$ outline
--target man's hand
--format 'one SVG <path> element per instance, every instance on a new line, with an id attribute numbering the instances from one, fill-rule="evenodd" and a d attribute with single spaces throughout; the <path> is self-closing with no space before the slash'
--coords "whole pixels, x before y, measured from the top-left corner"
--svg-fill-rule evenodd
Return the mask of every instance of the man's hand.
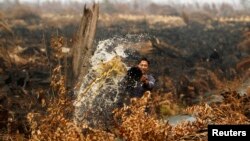
<path id="1" fill-rule="evenodd" d="M 141 82 L 145 83 L 143 84 L 148 84 L 149 83 L 148 78 L 146 75 L 143 75 L 141 78 Z"/>

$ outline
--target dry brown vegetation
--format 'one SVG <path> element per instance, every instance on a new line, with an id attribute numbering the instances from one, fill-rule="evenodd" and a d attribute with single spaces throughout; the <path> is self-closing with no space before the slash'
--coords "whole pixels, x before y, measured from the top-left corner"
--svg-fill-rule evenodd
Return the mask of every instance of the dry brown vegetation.
<path id="1" fill-rule="evenodd" d="M 78 15 L 66 14 L 45 13 L 31 8 L 31 12 L 22 6 L 15 9 L 3 11 L 0 16 L 0 140 L 66 140 L 70 141 L 81 140 L 111 140 L 190 140 L 207 140 L 207 124 L 249 124 L 250 110 L 250 91 L 246 77 L 250 76 L 249 69 L 250 65 L 249 50 L 250 41 L 249 30 L 249 16 L 240 17 L 233 15 L 234 18 L 216 17 L 205 12 L 197 14 L 183 13 L 168 16 L 151 14 L 143 16 L 140 12 L 135 15 L 130 13 L 122 14 L 101 14 L 98 22 L 96 40 L 106 39 L 118 34 L 137 33 L 148 33 L 154 37 L 137 43 L 133 47 L 148 46 L 137 51 L 139 55 L 148 55 L 153 60 L 152 71 L 156 76 L 159 84 L 152 93 L 146 92 L 142 98 L 136 99 L 131 99 L 131 104 L 113 111 L 113 117 L 114 123 L 106 130 L 93 128 L 84 123 L 76 124 L 73 119 L 74 108 L 73 104 L 74 98 L 72 90 L 68 85 L 67 51 L 63 52 L 65 48 L 71 48 L 74 42 L 73 29 L 80 20 Z M 196 117 L 196 122 L 184 122 L 175 126 L 170 125 L 164 118 L 179 114 L 187 114 Z M 208 94 L 219 97 L 223 97 L 223 101 L 209 103 L 209 99 L 205 95 Z M 243 83 L 247 85 L 244 96 L 240 96 L 238 89 Z M 201 18 L 202 14 L 206 15 L 206 19 Z M 216 47 L 217 52 L 210 51 Z M 217 57 L 212 53 L 219 53 Z M 68 34 L 64 36 L 59 36 L 64 33 Z M 70 9 L 68 13 L 74 13 Z M 52 30 L 54 26 L 58 30 Z M 173 11 L 169 13 L 177 13 Z"/>
<path id="2" fill-rule="evenodd" d="M 102 131 L 90 128 L 87 126 L 81 127 L 77 127 L 72 121 L 65 119 L 65 108 L 69 106 L 62 103 L 67 103 L 63 97 L 59 96 L 59 103 L 52 102 L 52 106 L 47 109 L 52 109 L 47 116 L 41 118 L 42 120 L 38 122 L 38 128 L 32 128 L 32 139 L 59 140 L 104 140 L 114 140 L 117 138 L 128 140 L 193 140 L 207 140 L 206 130 L 208 124 L 249 124 L 249 119 L 245 116 L 245 112 L 249 112 L 249 96 L 241 97 L 240 99 L 235 91 L 230 91 L 221 93 L 225 98 L 225 103 L 210 105 L 206 104 L 202 104 L 186 108 L 181 112 L 197 116 L 197 121 L 193 123 L 185 122 L 174 127 L 157 119 L 155 114 L 145 112 L 145 109 L 150 100 L 151 94 L 146 92 L 141 99 L 131 99 L 131 105 L 118 109 L 114 111 L 115 127 L 109 132 Z M 157 100 L 160 103 L 167 100 L 165 99 Z M 168 99 L 167 105 L 171 105 L 170 99 Z M 61 88 L 63 88 L 63 84 L 58 82 Z"/>

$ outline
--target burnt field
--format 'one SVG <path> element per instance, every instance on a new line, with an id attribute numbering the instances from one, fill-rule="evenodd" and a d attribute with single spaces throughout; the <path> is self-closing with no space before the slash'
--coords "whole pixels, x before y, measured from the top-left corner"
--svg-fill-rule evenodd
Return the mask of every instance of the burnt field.
<path id="1" fill-rule="evenodd" d="M 133 65 L 138 58 L 146 55 L 151 61 L 151 71 L 157 81 L 156 86 L 150 95 L 146 93 L 141 99 L 132 99 L 131 104 L 113 112 L 113 125 L 108 128 L 102 126 L 95 128 L 84 124 L 78 125 L 73 121 L 74 111 L 74 99 L 72 87 L 69 82 L 70 61 L 66 58 L 71 52 L 73 46 L 77 41 L 76 36 L 82 15 L 81 10 L 74 10 L 71 6 L 53 11 L 48 4 L 46 9 L 25 5 L 17 5 L 7 8 L 1 7 L 0 22 L 0 140 L 136 140 L 207 140 L 207 134 L 206 130 L 208 124 L 249 124 L 249 102 L 250 90 L 249 86 L 250 48 L 250 17 L 245 12 L 224 16 L 218 16 L 186 12 L 182 12 L 166 15 L 159 13 L 142 13 L 138 12 L 124 13 L 111 13 L 101 9 L 99 15 L 93 46 L 96 47 L 100 41 L 110 39 L 115 37 L 130 40 L 127 45 L 136 50 L 126 60 L 127 65 Z M 173 125 L 169 119 L 173 116 L 175 120 L 184 115 L 188 117 L 183 121 L 188 121 L 191 117 L 194 121 Z M 150 108 L 149 113 L 145 113 L 145 107 Z M 128 38 L 128 36 L 140 38 Z"/>

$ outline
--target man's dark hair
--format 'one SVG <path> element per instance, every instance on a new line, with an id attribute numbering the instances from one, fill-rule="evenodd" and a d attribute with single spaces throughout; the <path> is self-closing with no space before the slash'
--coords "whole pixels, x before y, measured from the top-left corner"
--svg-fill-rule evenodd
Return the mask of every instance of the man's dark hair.
<path id="1" fill-rule="evenodd" d="M 145 57 L 143 57 L 139 59 L 138 64 L 142 63 L 141 62 L 141 61 L 145 61 L 149 64 L 147 65 L 150 65 L 150 61 Z"/>

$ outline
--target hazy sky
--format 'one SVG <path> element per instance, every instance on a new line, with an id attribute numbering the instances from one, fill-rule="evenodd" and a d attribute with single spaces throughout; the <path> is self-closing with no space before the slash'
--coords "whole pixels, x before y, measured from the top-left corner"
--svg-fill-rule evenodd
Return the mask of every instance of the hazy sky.
<path id="1" fill-rule="evenodd" d="M 150 0 L 157 3 L 167 3 L 169 2 L 174 3 L 172 2 L 177 3 L 181 3 L 183 4 L 196 2 L 203 3 L 221 3 L 225 2 L 233 4 L 238 4 L 239 2 L 239 0 Z M 69 0 L 71 1 L 86 2 L 97 1 L 101 1 L 103 0 Z M 38 0 L 18 0 L 21 2 L 35 2 Z M 65 2 L 70 1 L 68 0 L 57 0 L 55 1 L 60 1 Z M 40 0 L 40 2 L 45 1 L 53 1 L 51 0 Z M 121 0 L 124 1 L 133 1 L 131 0 Z M 6 0 L 0 0 L 2 2 Z M 140 0 L 138 1 L 142 1 L 144 0 Z M 120 0 L 115 0 L 118 1 Z"/>
<path id="2" fill-rule="evenodd" d="M 201 5 L 206 3 L 211 4 L 215 3 L 219 4 L 224 3 L 228 3 L 234 6 L 235 9 L 239 8 L 241 9 L 242 7 L 240 3 L 240 0 L 148 0 L 146 1 L 151 1 L 157 3 L 170 4 L 185 4 L 200 3 Z M 56 1 L 60 1 L 64 3 L 68 3 L 69 1 L 74 2 L 80 2 L 84 3 L 89 2 L 99 2 L 104 0 L 53 0 Z M 35 2 L 40 1 L 41 4 L 41 2 L 50 1 L 54 1 L 52 0 L 18 0 L 21 2 Z M 124 2 L 133 1 L 135 0 L 109 0 L 111 1 Z M 140 2 L 145 1 L 143 0 L 136 0 Z M 0 2 L 6 1 L 4 0 L 0 0 Z M 15 0 L 11 0 L 9 1 L 13 1 Z"/>

